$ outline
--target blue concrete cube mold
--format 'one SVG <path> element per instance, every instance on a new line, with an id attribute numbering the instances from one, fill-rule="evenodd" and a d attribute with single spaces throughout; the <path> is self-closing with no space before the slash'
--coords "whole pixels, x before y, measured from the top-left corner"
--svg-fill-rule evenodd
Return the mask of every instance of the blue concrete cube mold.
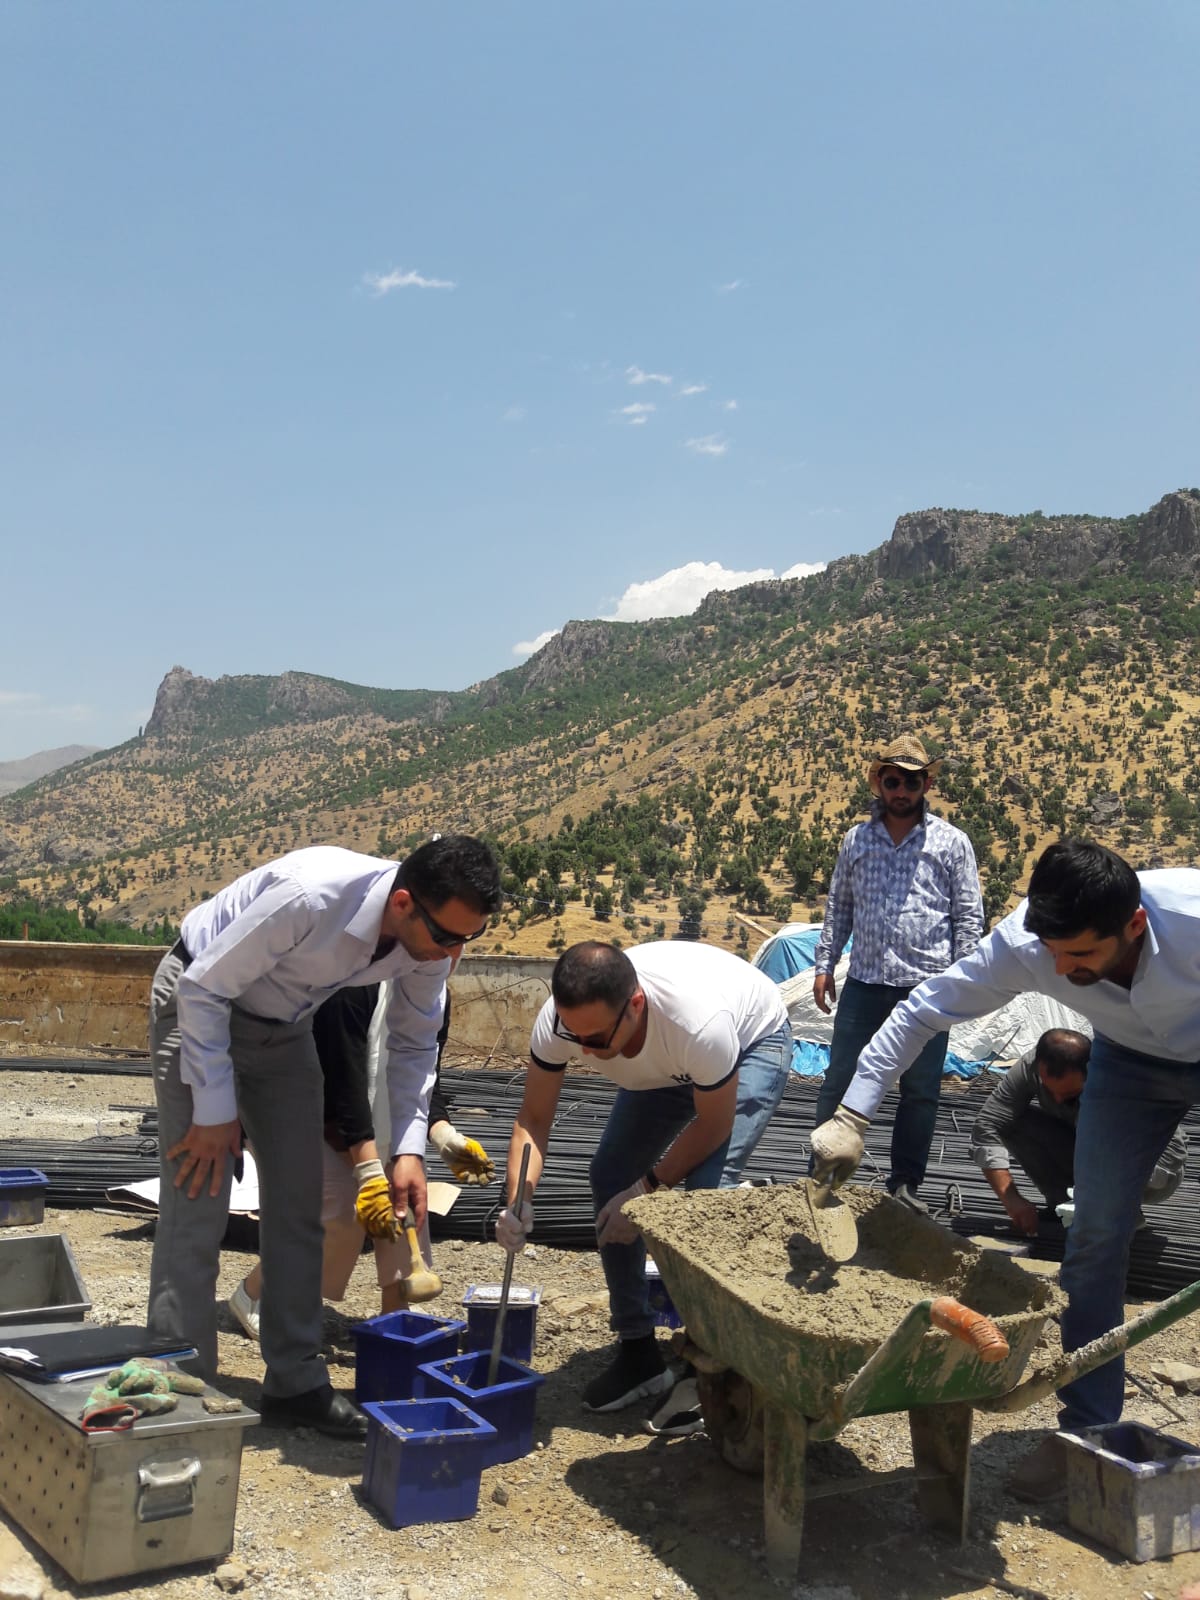
<path id="1" fill-rule="evenodd" d="M 655 1325 L 671 1329 L 676 1329 L 682 1326 L 682 1320 L 675 1308 L 669 1292 L 654 1261 L 648 1257 L 645 1264 L 649 1306 Z"/>
<path id="2" fill-rule="evenodd" d="M 489 1352 L 473 1351 L 435 1363 L 425 1364 L 419 1369 L 418 1392 L 426 1396 L 456 1397 L 495 1428 L 497 1437 L 483 1443 L 484 1467 L 518 1459 L 532 1450 L 537 1391 L 545 1377 L 504 1356 L 499 1359 L 496 1384 L 488 1385 Z"/>
<path id="3" fill-rule="evenodd" d="M 471 1518 L 477 1510 L 484 1449 L 495 1437 L 495 1428 L 454 1397 L 365 1403 L 368 1427 L 363 1483 L 365 1495 L 394 1528 Z"/>
<path id="4" fill-rule="evenodd" d="M 528 1363 L 532 1358 L 536 1337 L 537 1312 L 542 1290 L 513 1284 L 510 1288 L 502 1342 L 501 1353 L 517 1362 Z M 462 1301 L 467 1313 L 467 1328 L 465 1348 L 469 1350 L 491 1350 L 502 1290 L 500 1284 L 470 1284 Z"/>
<path id="5" fill-rule="evenodd" d="M 1167 1558 L 1175 1554 L 1200 1549 L 1200 1448 L 1142 1424 L 1128 1421 L 1059 1434 L 1067 1453 L 1068 1520 L 1073 1528 L 1137 1562 Z"/>
<path id="6" fill-rule="evenodd" d="M 0 1171 L 0 1227 L 35 1226 L 43 1223 L 47 1178 L 43 1172 L 33 1167 L 2 1167 Z"/>
<path id="7" fill-rule="evenodd" d="M 414 1395 L 417 1369 L 421 1364 L 443 1359 L 456 1353 L 465 1325 L 462 1320 L 443 1318 L 410 1311 L 401 1311 L 380 1316 L 355 1326 L 356 1354 L 355 1399 L 360 1405 L 367 1401 L 387 1401 L 408 1399 Z"/>

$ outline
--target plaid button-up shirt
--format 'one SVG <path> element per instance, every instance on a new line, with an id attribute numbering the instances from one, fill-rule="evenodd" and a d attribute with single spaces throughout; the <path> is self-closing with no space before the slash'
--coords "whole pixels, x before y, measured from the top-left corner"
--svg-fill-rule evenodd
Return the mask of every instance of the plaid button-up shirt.
<path id="1" fill-rule="evenodd" d="M 825 920 L 815 956 L 815 972 L 830 974 L 853 932 L 849 976 L 866 983 L 909 988 L 942 971 L 975 948 L 983 933 L 984 915 L 976 859 L 967 834 L 926 810 L 923 819 L 896 845 L 879 815 L 850 829 L 841 847 L 828 894 Z"/>

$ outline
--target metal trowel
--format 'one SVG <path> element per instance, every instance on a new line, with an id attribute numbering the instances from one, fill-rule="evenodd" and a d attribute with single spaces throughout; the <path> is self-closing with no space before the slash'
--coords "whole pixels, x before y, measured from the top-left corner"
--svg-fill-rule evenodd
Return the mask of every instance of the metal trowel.
<path id="1" fill-rule="evenodd" d="M 815 1239 L 822 1252 L 831 1260 L 839 1263 L 848 1261 L 856 1254 L 858 1247 L 858 1234 L 854 1213 L 846 1202 L 837 1196 L 830 1182 L 819 1182 L 815 1179 L 806 1178 L 799 1181 L 807 1201 L 812 1220 Z"/>

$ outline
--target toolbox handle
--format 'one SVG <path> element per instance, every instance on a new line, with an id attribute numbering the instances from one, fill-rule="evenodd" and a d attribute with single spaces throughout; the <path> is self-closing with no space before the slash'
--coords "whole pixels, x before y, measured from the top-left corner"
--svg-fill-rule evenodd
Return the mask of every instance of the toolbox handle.
<path id="1" fill-rule="evenodd" d="M 201 1472 L 201 1461 L 195 1457 L 185 1457 L 169 1461 L 145 1462 L 138 1465 L 138 1485 L 137 1515 L 140 1522 L 150 1522 L 183 1515 L 190 1515 L 194 1507 L 195 1493 L 194 1485 Z"/>

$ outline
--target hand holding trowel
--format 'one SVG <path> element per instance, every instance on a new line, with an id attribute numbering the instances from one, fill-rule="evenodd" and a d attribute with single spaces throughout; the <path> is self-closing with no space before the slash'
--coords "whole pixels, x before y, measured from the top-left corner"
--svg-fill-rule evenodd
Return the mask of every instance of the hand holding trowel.
<path id="1" fill-rule="evenodd" d="M 863 1134 L 869 1120 L 844 1106 L 839 1106 L 833 1117 L 814 1131 L 811 1142 L 812 1158 L 812 1177 L 800 1181 L 811 1216 L 815 1240 L 829 1259 L 838 1262 L 850 1261 L 858 1249 L 857 1225 L 852 1210 L 836 1193 L 842 1182 L 854 1172 L 862 1155 Z"/>

